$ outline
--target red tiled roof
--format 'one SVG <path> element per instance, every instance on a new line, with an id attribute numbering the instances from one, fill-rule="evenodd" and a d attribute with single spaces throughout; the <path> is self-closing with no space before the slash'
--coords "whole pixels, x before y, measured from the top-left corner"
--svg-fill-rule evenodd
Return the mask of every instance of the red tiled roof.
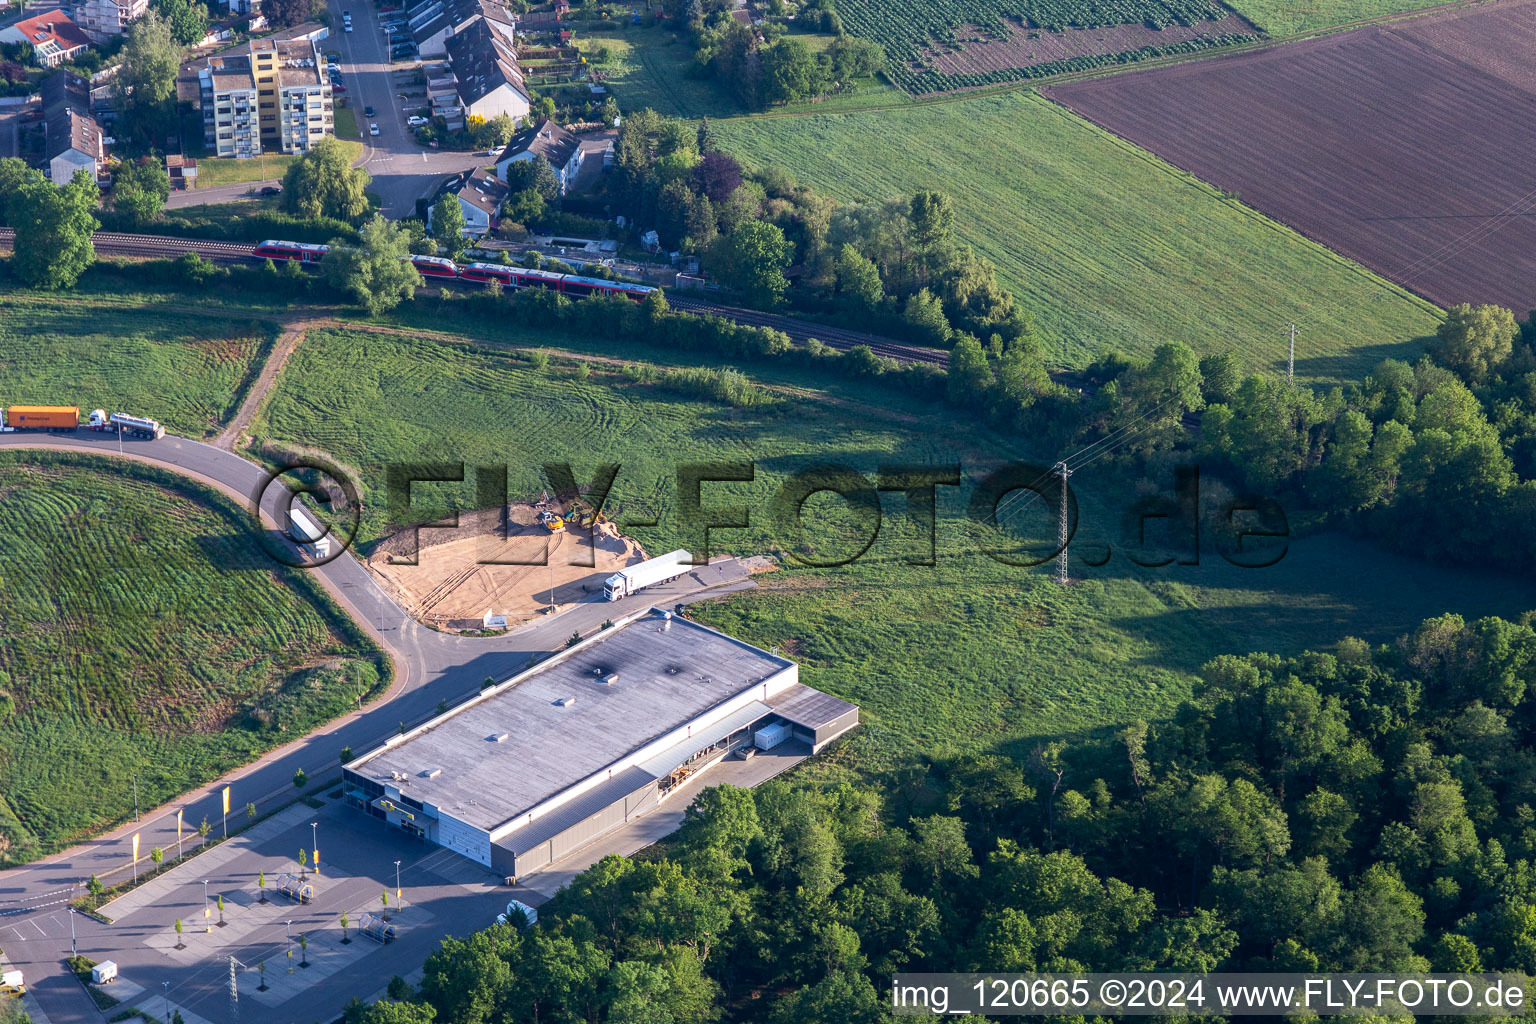
<path id="1" fill-rule="evenodd" d="M 17 22 L 14 27 L 34 46 L 50 39 L 66 51 L 89 46 L 90 41 L 62 10 L 54 10 Z"/>

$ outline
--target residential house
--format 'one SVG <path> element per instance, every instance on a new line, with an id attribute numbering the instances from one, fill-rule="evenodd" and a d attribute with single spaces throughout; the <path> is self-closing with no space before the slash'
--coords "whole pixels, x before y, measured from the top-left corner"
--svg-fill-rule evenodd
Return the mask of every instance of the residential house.
<path id="1" fill-rule="evenodd" d="M 496 229 L 501 207 L 510 192 L 507 185 L 484 167 L 457 174 L 448 180 L 433 201 L 433 207 L 443 194 L 456 195 L 464 214 L 465 222 L 464 234 L 477 237 L 483 236 Z M 429 206 L 428 226 L 431 227 L 431 210 Z"/>
<path id="2" fill-rule="evenodd" d="M 251 158 L 266 152 L 290 154 L 307 152 L 320 138 L 334 135 L 333 93 L 317 41 L 307 38 L 287 39 L 267 38 L 250 41 L 236 50 L 208 58 L 206 65 L 198 69 L 198 91 L 207 147 L 219 157 Z"/>
<path id="3" fill-rule="evenodd" d="M 99 183 L 106 177 L 107 146 L 104 131 L 93 115 L 90 84 L 87 79 L 66 70 L 58 70 L 41 82 L 39 89 L 44 130 L 44 153 L 45 167 L 51 180 L 60 185 L 69 184 L 77 170 L 84 169 Z"/>
<path id="4" fill-rule="evenodd" d="M 101 128 L 92 117 L 65 108 L 47 119 L 45 125 L 45 158 L 50 179 L 56 184 L 61 186 L 69 184 L 77 171 L 84 170 L 99 184 L 106 176 L 107 149 Z"/>
<path id="5" fill-rule="evenodd" d="M 510 46 L 515 46 L 516 17 L 500 0 L 419 0 L 407 9 L 407 28 L 422 58 L 439 58 L 447 56 L 446 41 L 449 36 L 464 31 L 475 19 L 481 19 Z"/>
<path id="6" fill-rule="evenodd" d="M 456 81 L 460 106 L 466 118 L 478 116 L 488 120 L 505 113 L 515 119 L 528 115 L 530 108 L 529 97 L 513 46 L 483 18 L 477 18 L 445 40 L 445 49 Z"/>
<path id="7" fill-rule="evenodd" d="M 445 63 L 426 67 L 428 99 L 433 117 L 442 117 L 448 130 L 455 131 L 464 128 L 464 117 L 459 97 L 457 81 L 450 66 Z"/>
<path id="8" fill-rule="evenodd" d="M 24 19 L 0 31 L 0 42 L 31 45 L 36 64 L 45 67 L 55 67 L 72 59 L 90 47 L 90 40 L 62 10 L 53 10 L 33 17 Z"/>
<path id="9" fill-rule="evenodd" d="M 144 15 L 148 11 L 149 0 L 77 0 L 73 9 L 73 16 L 78 25 L 91 40 L 99 43 L 122 33 L 130 23 Z"/>
<path id="10" fill-rule="evenodd" d="M 507 177 L 507 168 L 514 162 L 542 157 L 549 163 L 560 186 L 562 194 L 573 186 L 584 157 L 579 137 L 546 117 L 515 135 L 497 159 L 496 167 L 498 176 L 505 181 Z"/>

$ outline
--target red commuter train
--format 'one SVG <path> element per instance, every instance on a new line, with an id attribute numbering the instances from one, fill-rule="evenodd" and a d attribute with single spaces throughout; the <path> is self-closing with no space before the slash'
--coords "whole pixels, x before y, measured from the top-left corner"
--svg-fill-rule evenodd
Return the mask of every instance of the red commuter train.
<path id="1" fill-rule="evenodd" d="M 505 265 L 478 262 L 462 267 L 444 257 L 413 255 L 407 258 L 425 278 L 458 279 L 481 285 L 497 280 L 505 287 L 517 289 L 535 287 L 553 290 L 575 297 L 583 297 L 596 294 L 620 296 L 638 302 L 657 289 L 649 286 Z M 256 245 L 253 255 L 257 258 L 297 261 L 303 263 L 318 263 L 330 249 L 328 245 L 271 240 Z"/>
<path id="2" fill-rule="evenodd" d="M 519 288 L 537 287 L 555 290 L 578 298 L 594 294 L 615 295 L 642 302 L 645 296 L 657 289 L 648 286 L 504 265 L 476 262 L 460 269 L 458 275 L 462 280 L 483 284 L 497 279 L 504 287 Z"/>
<path id="3" fill-rule="evenodd" d="M 268 258 L 276 260 L 292 260 L 304 263 L 318 263 L 330 250 L 329 245 L 271 240 L 266 240 L 255 247 L 254 255 L 259 258 Z"/>

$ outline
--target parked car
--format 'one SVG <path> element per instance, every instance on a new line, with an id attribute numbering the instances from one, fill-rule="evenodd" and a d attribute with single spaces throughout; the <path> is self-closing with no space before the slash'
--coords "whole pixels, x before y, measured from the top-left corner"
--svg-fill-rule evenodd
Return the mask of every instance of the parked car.
<path id="1" fill-rule="evenodd" d="M 370 123 L 369 130 L 371 136 L 380 136 L 380 129 L 377 123 Z"/>
<path id="2" fill-rule="evenodd" d="M 338 93 L 344 93 L 347 91 L 345 86 L 340 82 L 333 82 L 333 92 Z"/>
<path id="3" fill-rule="evenodd" d="M 350 22 L 349 22 L 344 25 L 344 31 L 350 34 L 353 30 L 353 27 Z"/>
<path id="4" fill-rule="evenodd" d="M 409 127 L 419 127 L 427 125 L 429 122 L 427 118 L 417 115 L 413 115 L 406 120 Z"/>
<path id="5" fill-rule="evenodd" d="M 371 118 L 375 116 L 375 109 L 371 106 L 365 106 L 365 116 Z"/>
<path id="6" fill-rule="evenodd" d="M 265 196 L 276 196 L 281 194 L 282 190 L 280 186 L 266 186 L 260 189 L 260 195 Z"/>

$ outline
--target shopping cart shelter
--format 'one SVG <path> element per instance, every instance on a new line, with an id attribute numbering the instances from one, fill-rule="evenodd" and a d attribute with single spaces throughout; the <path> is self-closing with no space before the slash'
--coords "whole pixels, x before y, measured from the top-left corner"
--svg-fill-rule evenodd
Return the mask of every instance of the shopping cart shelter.
<path id="1" fill-rule="evenodd" d="M 687 620 L 652 609 L 621 622 L 480 693 L 477 697 L 345 765 L 347 801 L 375 817 L 465 856 L 510 879 L 538 872 L 665 803 L 678 788 L 724 759 L 793 744 L 813 755 L 858 724 L 858 707 L 799 683 L 796 663 Z"/>

